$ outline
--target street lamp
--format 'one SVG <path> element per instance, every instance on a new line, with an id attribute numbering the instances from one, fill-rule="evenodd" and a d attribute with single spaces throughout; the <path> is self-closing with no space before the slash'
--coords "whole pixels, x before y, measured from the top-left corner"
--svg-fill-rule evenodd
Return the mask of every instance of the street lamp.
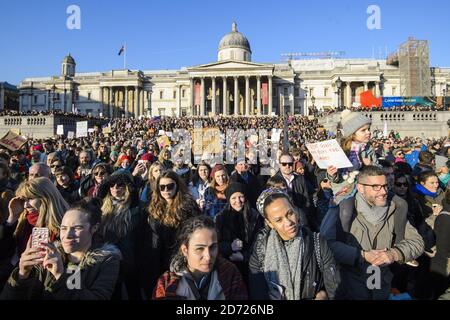
<path id="1" fill-rule="evenodd" d="M 335 83 L 336 83 L 336 85 L 338 92 L 338 110 L 340 110 L 341 94 L 342 80 L 338 77 Z"/>

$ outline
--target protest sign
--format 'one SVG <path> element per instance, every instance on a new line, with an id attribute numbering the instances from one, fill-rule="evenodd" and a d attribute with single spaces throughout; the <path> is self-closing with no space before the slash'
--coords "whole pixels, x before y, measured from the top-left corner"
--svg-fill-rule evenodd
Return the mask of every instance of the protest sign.
<path id="1" fill-rule="evenodd" d="M 353 166 L 347 157 L 344 152 L 335 139 L 324 141 L 321 142 L 306 144 L 306 146 L 309 151 L 317 164 L 321 169 L 325 169 L 330 166 L 334 166 L 339 169 L 340 168 L 348 168 Z"/>

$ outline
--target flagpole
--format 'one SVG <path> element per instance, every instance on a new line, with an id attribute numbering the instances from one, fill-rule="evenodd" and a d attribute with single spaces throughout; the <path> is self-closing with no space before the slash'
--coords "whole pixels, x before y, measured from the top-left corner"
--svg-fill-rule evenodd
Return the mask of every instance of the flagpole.
<path id="1" fill-rule="evenodd" d="M 124 50 L 124 69 L 126 69 L 126 58 L 127 50 L 126 43 L 125 41 Z"/>

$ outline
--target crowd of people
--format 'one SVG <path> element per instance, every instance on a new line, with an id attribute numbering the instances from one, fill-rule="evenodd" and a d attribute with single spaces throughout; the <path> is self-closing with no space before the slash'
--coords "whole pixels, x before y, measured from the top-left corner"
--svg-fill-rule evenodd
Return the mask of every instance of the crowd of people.
<path id="1" fill-rule="evenodd" d="M 315 120 L 300 116 L 283 117 L 198 117 L 143 119 L 115 119 L 110 122 L 111 133 L 90 133 L 87 138 L 30 139 L 18 150 L 0 149 L 0 299 L 95 299 L 110 300 L 173 299 L 210 300 L 395 299 L 403 296 L 412 299 L 449 299 L 450 224 L 450 140 L 373 135 L 370 129 L 371 120 L 360 113 L 348 110 L 341 112 L 341 129 L 336 138 L 353 166 L 349 168 L 319 168 L 304 143 L 335 138 Z M 193 130 L 197 120 L 205 127 L 228 129 L 288 129 L 276 155 L 278 170 L 269 175 L 263 174 L 261 161 L 249 162 L 250 154 L 235 158 L 233 163 L 183 161 L 174 154 L 175 142 L 161 144 L 158 137 L 160 131 L 171 132 L 175 129 Z M 47 228 L 48 240 L 35 244 L 34 228 Z M 372 268 L 379 268 L 379 285 L 369 286 Z"/>

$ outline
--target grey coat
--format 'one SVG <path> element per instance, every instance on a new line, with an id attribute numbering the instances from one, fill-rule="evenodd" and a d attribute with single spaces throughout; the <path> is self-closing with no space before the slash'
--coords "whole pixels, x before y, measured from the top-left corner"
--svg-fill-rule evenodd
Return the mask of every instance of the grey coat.
<path id="1" fill-rule="evenodd" d="M 414 227 L 405 218 L 406 224 L 403 240 L 395 244 L 394 215 L 407 215 L 407 203 L 402 199 L 395 197 L 395 201 L 389 200 L 389 207 L 386 219 L 383 223 L 375 226 L 368 222 L 359 211 L 351 223 L 349 232 L 343 232 L 340 216 L 342 205 L 330 208 L 321 226 L 321 233 L 327 240 L 337 262 L 341 265 L 344 296 L 337 298 L 370 300 L 377 299 L 387 299 L 390 293 L 392 274 L 388 266 L 379 268 L 380 276 L 373 287 L 367 283 L 373 284 L 377 272 L 372 269 L 369 263 L 362 258 L 361 250 L 368 251 L 374 249 L 395 249 L 401 258 L 397 263 L 404 263 L 420 256 L 424 250 L 424 243 L 422 238 Z"/>

